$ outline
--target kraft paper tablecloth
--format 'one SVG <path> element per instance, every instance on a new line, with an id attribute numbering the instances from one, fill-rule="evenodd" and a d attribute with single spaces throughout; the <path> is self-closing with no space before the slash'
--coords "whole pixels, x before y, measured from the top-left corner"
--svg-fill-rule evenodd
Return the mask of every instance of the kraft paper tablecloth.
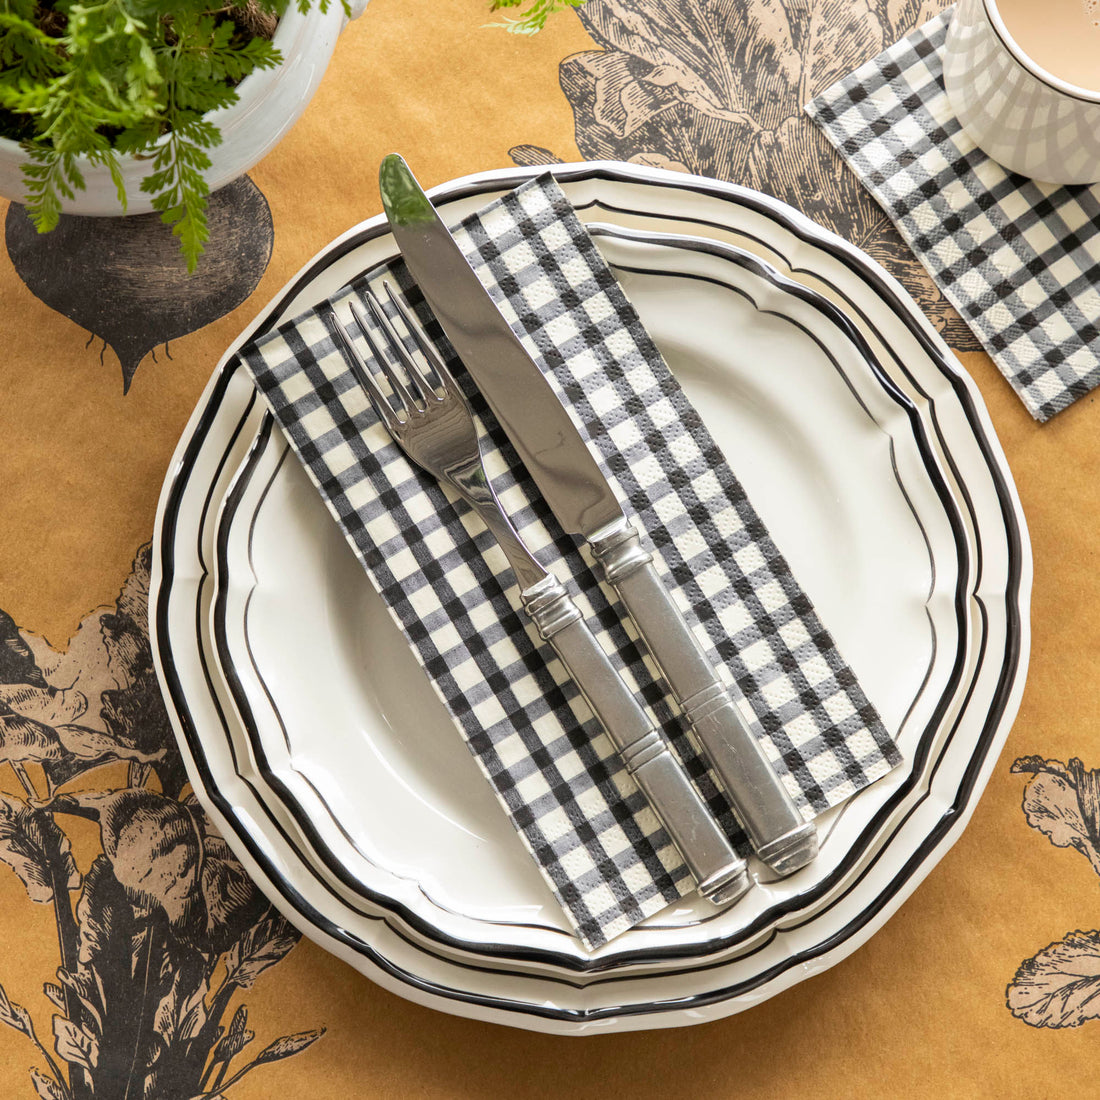
<path id="1" fill-rule="evenodd" d="M 552 1038 L 445 1016 L 390 995 L 308 943 L 299 944 L 232 1002 L 247 1002 L 255 1051 L 281 1036 L 325 1030 L 300 1054 L 258 1068 L 225 1091 L 233 1100 L 422 1097 L 677 1097 L 1086 1096 L 1095 1091 L 1097 1020 L 1073 1029 L 1039 1029 L 1011 1014 L 1004 992 L 1021 963 L 1072 932 L 1100 926 L 1097 876 L 1081 853 L 1053 846 L 1027 823 L 1021 807 L 1025 778 L 1008 771 L 1014 758 L 1030 755 L 1100 767 L 1100 649 L 1100 580 L 1093 549 L 1100 506 L 1100 413 L 1091 395 L 1044 427 L 1034 423 L 984 354 L 968 350 L 965 332 L 914 269 L 914 263 L 813 134 L 800 103 L 940 9 L 939 3 L 728 0 L 593 0 L 530 41 L 490 30 L 486 0 L 371 0 L 364 16 L 345 31 L 320 91 L 291 135 L 250 174 L 271 207 L 275 243 L 269 268 L 243 306 L 142 359 L 126 397 L 115 352 L 35 295 L 0 248 L 0 432 L 4 523 L 0 529 L 0 608 L 20 629 L 62 651 L 92 608 L 116 606 L 139 548 L 151 537 L 156 502 L 173 448 L 215 362 L 244 325 L 321 246 L 380 207 L 373 180 L 381 154 L 400 148 L 429 186 L 464 173 L 547 157 L 569 160 L 606 156 L 697 170 L 776 192 L 868 249 L 911 286 L 976 378 L 1012 467 L 1030 525 L 1036 563 L 1032 668 L 1020 715 L 966 834 L 879 934 L 836 967 L 739 1016 L 694 1028 L 577 1040 Z M 0 865 L 0 984 L 8 1001 L 27 1006 L 40 1042 L 53 1053 L 52 1005 L 42 991 L 59 966 L 56 925 L 48 905 L 32 901 L 16 874 Z M 0 1024 L 0 1096 L 34 1098 L 30 1068 L 47 1069 L 47 1061 L 23 1032 Z M 87 873 L 100 845 L 98 825 L 74 816 L 67 827 L 77 868 Z M 123 764 L 72 780 L 74 794 L 121 786 Z M 4 764 L 0 790 L 21 794 L 14 770 Z"/>

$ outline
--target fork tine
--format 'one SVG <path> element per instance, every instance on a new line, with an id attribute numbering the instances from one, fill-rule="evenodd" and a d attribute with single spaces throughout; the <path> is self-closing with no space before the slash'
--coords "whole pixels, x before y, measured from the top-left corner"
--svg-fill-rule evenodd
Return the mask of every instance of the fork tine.
<path id="1" fill-rule="evenodd" d="M 390 301 L 402 319 L 407 329 L 414 339 L 420 351 L 428 362 L 439 379 L 444 389 L 452 388 L 457 393 L 462 394 L 458 385 L 442 357 L 423 329 L 418 319 L 409 307 L 397 297 L 390 284 L 386 281 L 385 288 Z"/>
<path id="2" fill-rule="evenodd" d="M 422 403 L 418 402 L 399 372 L 393 365 L 377 340 L 370 324 L 354 300 L 348 302 L 354 317 L 379 366 L 408 415 L 422 407 Z M 392 334 L 383 329 L 384 343 L 395 349 Z"/>
<path id="3" fill-rule="evenodd" d="M 400 379 L 392 377 L 389 371 L 386 353 L 376 338 L 373 330 L 354 301 L 350 301 L 349 305 L 358 327 L 369 347 L 372 355 L 386 375 L 394 389 L 395 396 L 403 405 L 406 412 L 410 406 L 411 395 Z"/>
<path id="4" fill-rule="evenodd" d="M 385 313 L 377 296 L 373 290 L 368 288 L 365 295 L 368 307 L 378 326 L 389 340 L 396 355 L 425 406 L 430 402 L 437 402 L 438 398 L 430 381 L 419 364 L 405 347 L 404 342 Z"/>
<path id="5" fill-rule="evenodd" d="M 366 391 L 373 407 L 385 426 L 392 432 L 395 426 L 402 423 L 356 347 L 347 329 L 335 312 L 330 310 L 328 314 L 344 348 L 346 360 L 355 378 Z"/>
<path id="6" fill-rule="evenodd" d="M 374 318 L 393 342 L 395 351 L 405 370 L 426 405 L 431 401 L 438 401 L 439 397 L 436 392 L 436 387 L 420 364 L 410 354 L 393 323 L 388 317 L 373 289 L 367 288 L 366 303 L 370 308 Z M 407 324 L 409 320 L 401 310 L 399 301 L 394 297 L 393 289 L 387 281 L 383 281 L 388 297 Z"/>

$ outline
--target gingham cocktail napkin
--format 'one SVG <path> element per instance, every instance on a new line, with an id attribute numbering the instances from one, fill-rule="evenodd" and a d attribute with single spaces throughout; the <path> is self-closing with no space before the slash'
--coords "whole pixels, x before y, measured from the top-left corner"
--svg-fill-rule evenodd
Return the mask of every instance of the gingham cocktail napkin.
<path id="1" fill-rule="evenodd" d="M 521 612 L 517 586 L 501 551 L 468 507 L 408 461 L 380 424 L 327 327 L 325 303 L 242 350 L 242 358 L 398 623 L 581 938 L 594 948 L 691 891 L 694 885 L 676 851 L 552 651 Z M 530 181 L 467 220 L 455 236 L 527 346 L 549 373 L 629 510 L 634 512 L 656 550 L 658 568 L 695 612 L 702 632 L 736 678 L 768 731 L 766 748 L 810 817 L 881 777 L 900 759 L 897 750 L 730 471 L 557 184 L 549 176 Z M 481 423 L 486 465 L 501 500 L 530 549 L 572 590 L 591 627 L 667 732 L 715 813 L 734 831 L 728 805 L 701 763 L 636 640 L 623 608 L 612 605 L 574 540 L 561 531 L 463 368 L 451 361 Z M 384 275 L 400 287 L 446 353 L 451 351 L 401 263 L 345 287 L 332 301 L 340 317 L 349 318 L 348 300 Z"/>
<path id="2" fill-rule="evenodd" d="M 1043 422 L 1100 383 L 1100 187 L 1042 184 L 1006 170 L 975 146 L 961 129 L 944 92 L 941 53 L 951 16 L 949 9 L 816 97 L 806 108 L 891 218 L 948 299 L 958 309 L 1035 418 Z"/>

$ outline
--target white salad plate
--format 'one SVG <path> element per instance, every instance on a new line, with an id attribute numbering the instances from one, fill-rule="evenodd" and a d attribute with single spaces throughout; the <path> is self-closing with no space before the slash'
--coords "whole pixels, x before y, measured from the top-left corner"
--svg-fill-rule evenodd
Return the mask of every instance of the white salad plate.
<path id="1" fill-rule="evenodd" d="M 152 622 L 158 669 L 196 792 L 250 871 L 301 930 L 394 991 L 452 1012 L 544 1030 L 578 1033 L 690 1023 L 736 1012 L 834 963 L 867 939 L 927 873 L 964 827 L 1018 706 L 1027 658 L 1031 556 L 1011 477 L 975 388 L 902 289 L 864 255 L 775 200 L 728 185 L 649 169 L 594 163 L 553 169 L 583 219 L 642 232 L 642 237 L 599 236 L 599 244 L 901 748 L 905 761 L 894 772 L 821 819 L 822 856 L 796 877 L 762 884 L 725 912 L 688 899 L 592 953 L 580 946 L 326 510 L 266 416 L 246 374 L 227 353 L 182 438 L 158 512 Z M 236 343 L 289 318 L 396 252 L 383 220 L 355 227 L 319 254 Z M 433 193 L 448 220 L 456 220 L 533 174 L 518 170 L 467 177 Z"/>

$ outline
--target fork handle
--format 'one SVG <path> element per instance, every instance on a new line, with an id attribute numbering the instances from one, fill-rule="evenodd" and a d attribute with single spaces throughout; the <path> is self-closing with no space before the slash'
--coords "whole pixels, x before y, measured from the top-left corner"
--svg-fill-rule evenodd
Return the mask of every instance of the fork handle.
<path id="1" fill-rule="evenodd" d="M 667 744 L 661 732 L 653 727 L 639 704 L 584 621 L 572 599 L 555 577 L 549 576 L 521 593 L 522 603 L 544 639 L 550 643 L 612 741 L 624 763 L 672 839 L 696 881 L 701 895 L 718 904 L 731 903 L 753 885 L 745 861 L 738 856 Z"/>
<path id="2" fill-rule="evenodd" d="M 717 772 L 740 821 L 760 859 L 780 874 L 789 874 L 810 862 L 819 851 L 815 825 L 805 822 L 724 685 L 719 680 L 713 666 L 651 564 L 652 556 L 641 546 L 637 530 L 626 520 L 590 543 L 606 579 L 620 597 L 695 734 L 704 753 Z"/>

